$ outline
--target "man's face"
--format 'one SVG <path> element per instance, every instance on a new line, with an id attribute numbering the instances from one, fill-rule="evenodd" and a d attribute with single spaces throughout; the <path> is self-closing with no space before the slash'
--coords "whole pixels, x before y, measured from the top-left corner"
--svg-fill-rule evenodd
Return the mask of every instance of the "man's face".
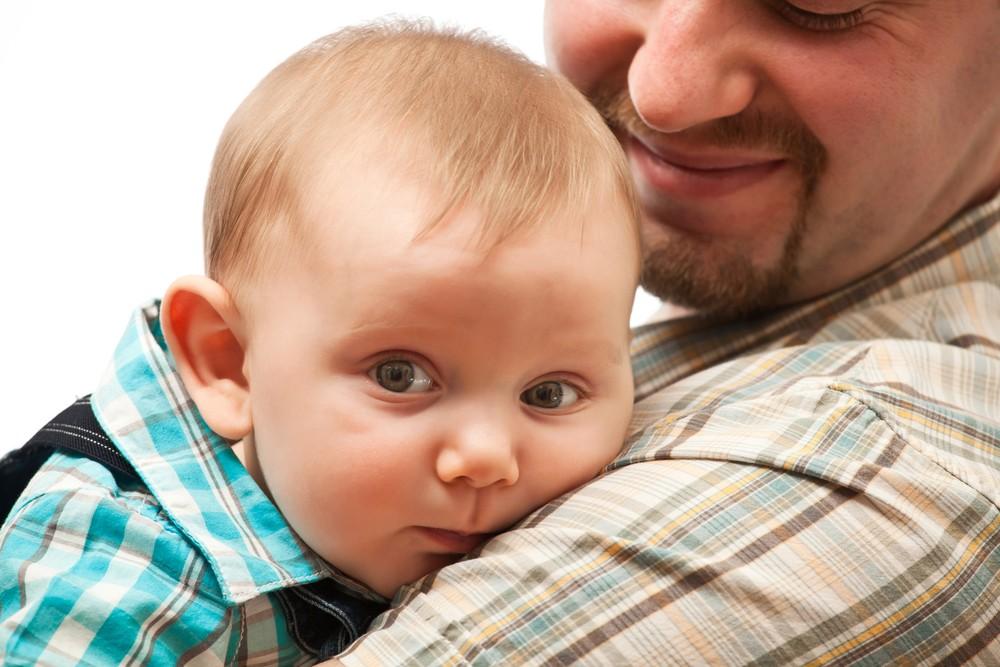
<path id="1" fill-rule="evenodd" d="M 305 201 L 307 250 L 255 286 L 244 369 L 250 388 L 254 432 L 247 442 L 248 467 L 304 541 L 329 562 L 383 594 L 455 560 L 535 508 L 593 477 L 619 451 L 631 411 L 632 381 L 628 358 L 628 320 L 639 260 L 624 205 L 592 206 L 544 221 L 539 228 L 515 235 L 485 254 L 473 243 L 479 218 L 473 211 L 458 211 L 428 236 L 412 241 L 431 208 L 428 193 L 375 162 L 331 172 L 332 189 L 310 194 Z"/>
<path id="2" fill-rule="evenodd" d="M 646 257 L 643 281 L 652 292 L 671 301 L 733 315 L 829 292 L 886 264 L 938 229 L 950 216 L 1000 187 L 1000 4 L 994 0 L 912 0 L 893 2 L 850 0 L 548 0 L 546 11 L 549 62 L 589 95 L 613 125 L 628 154 L 642 203 Z"/>

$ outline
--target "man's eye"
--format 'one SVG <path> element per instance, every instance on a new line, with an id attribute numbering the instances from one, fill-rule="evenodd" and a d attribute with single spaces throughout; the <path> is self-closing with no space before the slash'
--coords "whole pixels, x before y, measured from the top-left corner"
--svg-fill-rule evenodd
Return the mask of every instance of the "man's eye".
<path id="1" fill-rule="evenodd" d="M 865 13 L 864 7 L 860 7 L 851 11 L 839 13 L 819 13 L 806 10 L 784 0 L 778 0 L 774 5 L 779 14 L 787 20 L 801 28 L 816 31 L 838 31 L 850 29 L 860 23 Z"/>
<path id="2" fill-rule="evenodd" d="M 544 381 L 530 387 L 521 394 L 520 399 L 525 404 L 544 409 L 555 409 L 568 407 L 573 404 L 580 398 L 576 389 L 568 383 L 556 381 Z"/>
<path id="3" fill-rule="evenodd" d="M 430 391 L 433 387 L 433 381 L 427 373 L 418 365 L 406 360 L 395 359 L 380 362 L 369 370 L 369 376 L 382 387 L 389 391 L 396 393 L 416 393 Z"/>

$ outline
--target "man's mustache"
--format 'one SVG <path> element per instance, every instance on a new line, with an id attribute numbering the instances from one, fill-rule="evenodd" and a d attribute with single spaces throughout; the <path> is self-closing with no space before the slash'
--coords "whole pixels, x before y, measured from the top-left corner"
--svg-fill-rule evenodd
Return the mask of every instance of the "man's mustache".
<path id="1" fill-rule="evenodd" d="M 650 127 L 642 119 L 633 104 L 627 90 L 603 88 L 591 93 L 588 98 L 619 138 L 626 132 L 654 146 L 660 141 L 670 144 L 671 137 L 683 138 L 684 144 L 704 147 L 760 149 L 781 154 L 802 174 L 806 195 L 810 194 L 826 163 L 827 152 L 819 140 L 803 123 L 793 119 L 779 117 L 754 110 L 748 110 L 735 115 L 714 119 L 671 135 L 660 132 Z"/>

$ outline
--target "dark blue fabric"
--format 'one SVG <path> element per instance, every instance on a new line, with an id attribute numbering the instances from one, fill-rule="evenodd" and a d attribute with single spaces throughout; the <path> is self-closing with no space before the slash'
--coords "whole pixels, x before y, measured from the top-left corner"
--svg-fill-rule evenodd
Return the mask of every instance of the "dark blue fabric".
<path id="1" fill-rule="evenodd" d="M 0 461 L 0 523 L 4 520 L 32 477 L 56 449 L 74 452 L 99 462 L 116 473 L 139 479 L 133 467 L 121 454 L 99 425 L 91 407 L 89 394 L 76 401 L 44 426 L 23 446 L 6 454 Z"/>

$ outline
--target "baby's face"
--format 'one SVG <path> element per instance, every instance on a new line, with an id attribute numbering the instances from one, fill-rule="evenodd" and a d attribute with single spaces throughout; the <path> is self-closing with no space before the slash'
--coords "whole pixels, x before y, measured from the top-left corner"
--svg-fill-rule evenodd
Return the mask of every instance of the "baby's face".
<path id="1" fill-rule="evenodd" d="M 611 204 L 574 211 L 503 242 L 487 255 L 470 242 L 478 221 L 475 212 L 461 211 L 425 239 L 410 243 L 424 216 L 420 188 L 368 175 L 314 199 L 309 218 L 309 251 L 255 288 L 245 370 L 250 384 L 253 431 L 247 450 L 261 482 L 294 529 L 311 548 L 341 570 L 388 597 L 403 584 L 454 561 L 535 508 L 592 478 L 619 451 L 631 412 L 632 394 L 627 327 L 638 259 L 622 205 Z"/>

